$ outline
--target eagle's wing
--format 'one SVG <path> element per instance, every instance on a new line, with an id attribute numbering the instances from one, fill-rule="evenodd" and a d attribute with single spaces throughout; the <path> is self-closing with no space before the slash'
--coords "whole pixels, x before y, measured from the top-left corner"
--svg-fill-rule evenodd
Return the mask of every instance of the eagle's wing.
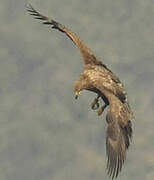
<path id="1" fill-rule="evenodd" d="M 106 150 L 108 159 L 107 164 L 107 168 L 109 176 L 113 178 L 117 177 L 122 168 L 122 166 L 125 160 L 126 156 L 126 151 L 129 147 L 132 136 L 132 129 L 131 122 L 132 116 L 131 112 L 129 108 L 127 108 L 126 104 L 121 102 L 118 97 L 117 97 L 111 92 L 104 88 L 100 82 L 102 81 L 97 81 L 93 82 L 92 81 L 92 86 L 99 90 L 108 100 L 109 102 L 109 108 L 106 116 L 106 120 L 108 124 L 106 135 Z"/>
<path id="2" fill-rule="evenodd" d="M 29 4 L 27 7 L 27 11 L 32 15 L 36 18 L 34 19 L 39 19 L 43 21 L 43 24 L 50 25 L 53 27 L 51 28 L 57 29 L 62 32 L 66 34 L 74 43 L 79 49 L 81 53 L 83 58 L 84 64 L 101 64 L 101 62 L 96 58 L 92 52 L 83 42 L 76 34 L 66 27 L 52 19 L 41 14 L 37 11 Z"/>
<path id="3" fill-rule="evenodd" d="M 106 151 L 108 159 L 107 162 L 107 167 L 108 175 L 112 177 L 112 179 L 117 177 L 122 168 L 122 166 L 126 158 L 126 151 L 129 147 L 132 136 L 132 132 L 131 121 L 129 120 L 124 127 L 122 127 L 118 119 L 114 118 L 116 117 L 116 112 L 108 112 L 106 119 L 108 123 L 108 126 L 106 134 Z"/>

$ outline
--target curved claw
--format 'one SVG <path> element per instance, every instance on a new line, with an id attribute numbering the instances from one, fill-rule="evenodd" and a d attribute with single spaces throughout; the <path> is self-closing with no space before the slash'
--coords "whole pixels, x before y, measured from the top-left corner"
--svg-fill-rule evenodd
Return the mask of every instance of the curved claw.
<path id="1" fill-rule="evenodd" d="M 97 112 L 98 116 L 103 115 L 101 114 L 105 111 L 103 110 L 109 105 L 106 104 L 104 105 L 100 108 L 99 108 Z"/>
<path id="2" fill-rule="evenodd" d="M 97 110 L 99 107 L 98 99 L 94 99 L 94 100 L 91 105 L 91 107 L 93 110 Z"/>
<path id="3" fill-rule="evenodd" d="M 99 108 L 97 112 L 98 116 L 102 115 L 103 112 L 105 108 L 105 106 L 101 106 L 103 107 Z"/>
<path id="4" fill-rule="evenodd" d="M 100 109 L 98 109 L 97 113 L 99 117 L 103 112 L 104 111 L 101 107 Z"/>

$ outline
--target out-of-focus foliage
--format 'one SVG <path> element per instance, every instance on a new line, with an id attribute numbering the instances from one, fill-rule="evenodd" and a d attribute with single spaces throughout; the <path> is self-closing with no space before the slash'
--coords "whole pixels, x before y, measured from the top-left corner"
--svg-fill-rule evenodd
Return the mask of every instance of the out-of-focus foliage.
<path id="1" fill-rule="evenodd" d="M 105 133 L 106 123 L 104 117 L 97 117 L 96 113 L 90 110 L 90 104 L 95 95 L 91 93 L 85 92 L 81 95 L 78 101 L 75 102 L 72 85 L 82 70 L 80 54 L 69 39 L 62 34 L 42 25 L 27 14 L 25 8 L 27 1 L 11 0 L 1 1 L 0 10 L 0 103 L 0 180 L 77 180 L 81 179 L 86 180 L 102 180 L 108 179 L 105 170 L 106 165 L 105 148 Z M 134 131 L 134 138 L 133 143 L 127 155 L 127 160 L 122 172 L 117 179 L 154 180 L 154 174 L 154 94 L 154 4 L 153 0 L 87 0 L 62 0 L 48 0 L 44 1 L 40 0 L 31 0 L 30 3 L 39 11 L 54 18 L 65 25 L 67 25 L 80 36 L 103 62 L 117 74 L 124 83 L 128 92 L 130 101 L 136 117 L 133 123 Z"/>

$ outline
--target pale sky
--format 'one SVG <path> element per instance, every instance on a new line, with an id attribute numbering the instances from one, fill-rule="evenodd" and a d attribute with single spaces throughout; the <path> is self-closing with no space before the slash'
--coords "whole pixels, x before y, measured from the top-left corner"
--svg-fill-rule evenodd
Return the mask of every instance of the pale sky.
<path id="1" fill-rule="evenodd" d="M 63 34 L 43 25 L 32 17 L 27 14 L 25 5 L 30 2 L 35 8 L 43 14 L 49 16 L 72 29 L 76 33 L 80 36 L 93 51 L 112 71 L 118 75 L 121 80 L 125 85 L 131 105 L 135 115 L 133 122 L 134 135 L 133 142 L 127 154 L 127 160 L 118 179 L 128 180 L 132 179 L 139 180 L 154 180 L 154 118 L 153 114 L 154 110 L 154 43 L 154 4 L 153 0 L 86 0 L 62 0 L 49 0 L 43 1 L 39 0 L 27 1 L 11 0 L 1 0 L 0 13 L 0 82 L 0 142 L 1 146 L 0 151 L 0 180 L 52 180 L 104 180 L 109 179 L 106 174 L 106 163 L 105 140 L 106 123 L 105 116 L 98 117 L 96 113 L 90 109 L 90 104 L 95 95 L 85 91 L 80 97 L 78 101 L 74 100 L 73 84 L 78 77 L 82 70 L 82 60 L 78 50 L 70 40 Z"/>

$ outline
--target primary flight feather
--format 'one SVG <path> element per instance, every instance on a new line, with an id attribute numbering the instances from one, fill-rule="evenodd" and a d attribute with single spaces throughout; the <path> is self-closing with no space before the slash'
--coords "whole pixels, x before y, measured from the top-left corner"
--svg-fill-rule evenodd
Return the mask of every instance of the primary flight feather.
<path id="1" fill-rule="evenodd" d="M 83 64 L 84 69 L 78 80 L 75 82 L 74 86 L 75 98 L 77 99 L 82 90 L 86 90 L 91 91 L 97 94 L 97 96 L 91 104 L 91 108 L 94 110 L 98 109 L 97 111 L 98 115 L 101 115 L 106 107 L 108 107 L 108 111 L 106 117 L 106 121 L 108 124 L 106 135 L 106 151 L 108 159 L 107 160 L 107 172 L 109 176 L 113 179 L 117 177 L 122 168 L 124 162 L 126 158 L 126 152 L 129 147 L 132 137 L 132 129 L 131 120 L 133 116 L 132 112 L 127 99 L 126 92 L 124 89 L 123 85 L 117 76 L 104 64 L 96 57 L 93 53 L 83 42 L 78 36 L 69 29 L 61 24 L 41 14 L 37 11 L 30 5 L 27 6 L 27 11 L 37 19 L 42 20 L 43 24 L 50 25 L 54 29 L 56 29 L 67 35 L 74 43 L 79 49 L 83 58 Z M 100 107 L 99 100 L 103 100 L 104 105 Z"/>

